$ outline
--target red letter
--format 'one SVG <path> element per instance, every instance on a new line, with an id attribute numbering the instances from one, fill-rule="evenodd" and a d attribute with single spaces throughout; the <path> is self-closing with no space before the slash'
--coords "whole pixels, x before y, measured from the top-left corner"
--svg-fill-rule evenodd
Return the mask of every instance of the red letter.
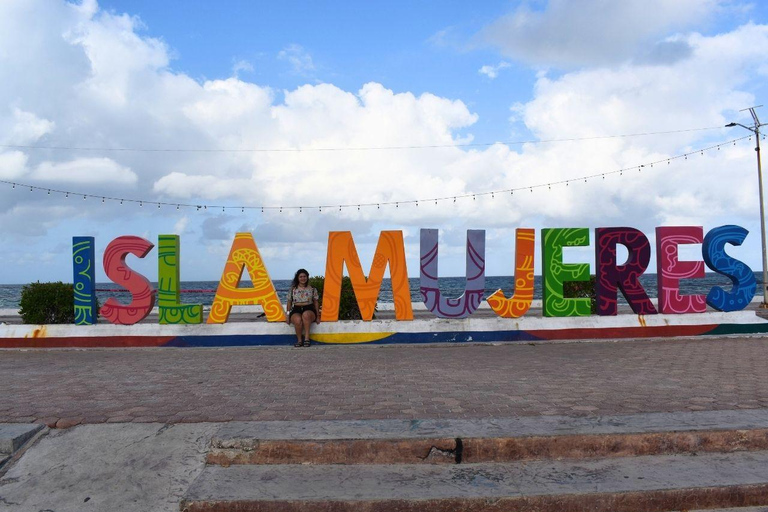
<path id="1" fill-rule="evenodd" d="M 127 305 L 120 304 L 116 299 L 110 297 L 100 309 L 100 314 L 114 324 L 127 325 L 135 324 L 145 318 L 150 312 L 154 305 L 156 291 L 152 289 L 148 280 L 142 275 L 134 271 L 126 264 L 125 259 L 129 253 L 141 258 L 145 257 L 154 246 L 151 242 L 137 236 L 121 236 L 112 241 L 106 248 L 103 259 L 104 269 L 107 277 L 115 283 L 127 289 L 132 294 L 132 302 Z"/>
<path id="2" fill-rule="evenodd" d="M 678 245 L 703 243 L 703 228 L 699 226 L 685 226 L 683 227 L 656 227 L 657 263 L 658 295 L 659 311 L 664 314 L 702 313 L 706 311 L 706 295 L 691 295 L 681 296 L 679 292 L 679 280 L 685 278 L 704 278 L 704 261 L 678 261 Z"/>

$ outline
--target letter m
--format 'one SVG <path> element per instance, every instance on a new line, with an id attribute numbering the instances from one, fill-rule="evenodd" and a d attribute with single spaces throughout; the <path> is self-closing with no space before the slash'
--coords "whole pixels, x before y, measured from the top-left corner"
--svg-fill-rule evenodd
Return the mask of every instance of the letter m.
<path id="1" fill-rule="evenodd" d="M 369 276 L 365 277 L 352 236 L 350 231 L 330 232 L 328 242 L 325 278 L 323 294 L 322 321 L 337 321 L 338 317 L 344 264 L 346 264 L 354 292 L 363 320 L 370 321 L 373 317 L 385 269 L 389 264 L 396 320 L 413 320 L 413 315 L 402 231 L 397 231 L 382 231 L 379 237 Z"/>

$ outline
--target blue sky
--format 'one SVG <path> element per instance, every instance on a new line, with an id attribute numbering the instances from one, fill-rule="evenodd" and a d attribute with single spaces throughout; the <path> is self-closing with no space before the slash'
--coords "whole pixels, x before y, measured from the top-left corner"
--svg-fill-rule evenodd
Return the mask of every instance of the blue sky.
<path id="1" fill-rule="evenodd" d="M 748 121 L 740 109 L 764 102 L 768 69 L 768 7 L 765 3 L 722 0 L 535 1 L 527 2 L 237 2 L 8 0 L 0 4 L 0 180 L 0 236 L 7 248 L 0 256 L 0 283 L 71 279 L 69 256 L 71 236 L 96 236 L 98 257 L 114 237 L 130 233 L 155 241 L 160 233 L 178 233 L 182 240 L 182 280 L 218 280 L 235 231 L 253 231 L 273 278 L 287 278 L 300 266 L 322 275 L 329 230 L 352 230 L 365 267 L 369 264 L 380 229 L 404 230 L 410 276 L 417 276 L 419 228 L 441 229 L 441 275 L 463 275 L 466 229 L 487 229 L 488 275 L 511 275 L 515 228 L 634 226 L 652 238 L 655 226 L 740 224 L 751 231 L 746 243 L 732 252 L 758 270 L 760 255 L 754 152 L 746 141 L 638 174 L 611 175 L 584 183 L 582 177 L 669 158 L 746 134 L 721 127 L 731 120 Z M 524 195 L 428 203 L 423 199 L 479 194 L 571 180 L 568 186 L 543 187 Z M 316 210 L 313 206 L 416 200 L 421 206 Z M 155 207 L 154 202 L 255 207 L 247 210 Z M 154 280 L 157 263 L 152 256 L 133 265 Z M 593 247 L 569 252 L 570 261 L 592 261 Z M 437 146 L 433 148 L 357 151 L 352 147 Z M 305 206 L 304 211 L 258 211 L 263 206 Z M 573 138 L 569 141 L 490 145 L 495 142 Z M 100 196 L 144 200 L 146 206 L 105 200 Z M 698 130 L 627 138 L 614 135 L 688 130 Z M 174 149 L 170 152 L 118 151 L 114 148 Z M 44 193 L 48 189 L 71 191 L 71 196 Z M 694 260 L 698 247 L 682 251 Z"/>

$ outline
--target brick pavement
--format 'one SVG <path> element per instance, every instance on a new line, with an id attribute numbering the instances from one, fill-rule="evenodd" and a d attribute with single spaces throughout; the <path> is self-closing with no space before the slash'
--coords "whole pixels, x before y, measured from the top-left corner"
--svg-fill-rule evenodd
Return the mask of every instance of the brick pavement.
<path id="1" fill-rule="evenodd" d="M 0 422 L 43 422 L 63 428 L 81 423 L 122 422 L 191 422 L 256 420 L 428 418 L 480 418 L 546 414 L 583 415 L 749 408 L 768 408 L 768 338 L 735 338 L 731 337 L 579 343 L 415 346 L 316 346 L 308 349 L 278 348 L 72 350 L 0 350 Z"/>

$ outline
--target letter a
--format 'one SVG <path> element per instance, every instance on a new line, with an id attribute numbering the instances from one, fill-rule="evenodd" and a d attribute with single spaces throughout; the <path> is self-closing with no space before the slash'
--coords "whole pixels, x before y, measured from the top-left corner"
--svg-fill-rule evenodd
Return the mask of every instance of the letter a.
<path id="1" fill-rule="evenodd" d="M 253 305 L 260 304 L 263 308 L 268 321 L 273 322 L 286 320 L 285 314 L 273 284 L 264 265 L 258 249 L 251 233 L 237 233 L 234 240 L 207 320 L 208 324 L 223 323 L 227 321 L 233 305 Z M 237 288 L 246 267 L 253 284 L 253 288 Z"/>

